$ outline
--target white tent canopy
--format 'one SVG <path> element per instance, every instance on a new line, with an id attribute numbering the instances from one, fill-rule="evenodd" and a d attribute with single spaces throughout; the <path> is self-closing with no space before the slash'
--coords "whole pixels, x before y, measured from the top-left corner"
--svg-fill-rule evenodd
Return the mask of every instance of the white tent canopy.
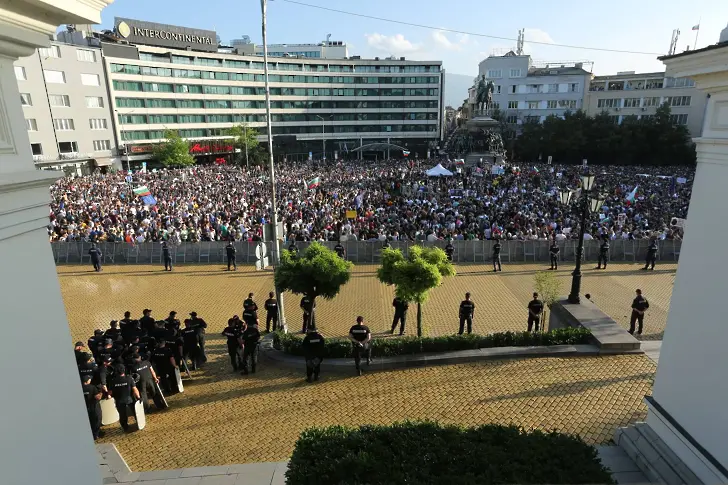
<path id="1" fill-rule="evenodd" d="M 427 176 L 439 177 L 444 176 L 452 176 L 453 174 L 452 172 L 446 169 L 440 164 L 438 163 L 436 166 L 426 171 Z"/>

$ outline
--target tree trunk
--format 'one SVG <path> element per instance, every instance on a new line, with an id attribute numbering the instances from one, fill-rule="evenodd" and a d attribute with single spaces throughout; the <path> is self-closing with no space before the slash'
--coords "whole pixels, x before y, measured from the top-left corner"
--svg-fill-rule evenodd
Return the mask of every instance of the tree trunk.
<path id="1" fill-rule="evenodd" d="M 417 303 L 417 335 L 418 337 L 422 337 L 422 320 L 421 303 Z"/>

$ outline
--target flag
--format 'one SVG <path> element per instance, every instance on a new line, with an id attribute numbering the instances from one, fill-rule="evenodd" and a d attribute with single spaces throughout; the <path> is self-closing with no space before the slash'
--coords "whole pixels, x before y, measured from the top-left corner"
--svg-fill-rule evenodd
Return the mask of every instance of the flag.
<path id="1" fill-rule="evenodd" d="M 151 195 L 151 193 L 147 187 L 145 186 L 141 186 L 134 189 L 133 190 L 134 194 L 141 197 Z"/>
<path id="2" fill-rule="evenodd" d="M 155 199 L 151 194 L 148 194 L 141 197 L 142 202 L 147 206 L 152 206 L 157 204 L 155 203 L 157 203 Z"/>
<path id="3" fill-rule="evenodd" d="M 700 25 L 698 24 L 696 25 L 694 25 L 691 30 L 694 31 L 698 31 L 700 27 Z"/>
<path id="4" fill-rule="evenodd" d="M 639 185 L 638 185 L 627 195 L 626 199 L 627 201 L 632 202 L 636 196 Z"/>
<path id="5" fill-rule="evenodd" d="M 317 177 L 313 179 L 309 181 L 308 181 L 306 185 L 308 189 L 312 189 L 318 187 L 320 184 L 320 177 Z"/>

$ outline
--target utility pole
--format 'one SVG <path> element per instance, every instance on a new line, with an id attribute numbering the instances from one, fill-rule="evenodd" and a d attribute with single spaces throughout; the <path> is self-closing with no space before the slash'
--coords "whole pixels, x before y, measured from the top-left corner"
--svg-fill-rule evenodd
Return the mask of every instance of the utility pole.
<path id="1" fill-rule="evenodd" d="M 276 194 L 273 143 L 271 113 L 270 87 L 269 82 L 268 56 L 267 39 L 267 0 L 261 0 L 262 22 L 262 36 L 264 60 L 265 99 L 266 113 L 267 137 L 268 144 L 270 181 L 272 195 L 271 206 L 272 218 L 272 231 L 273 247 L 274 251 L 273 258 L 274 270 L 280 263 L 280 247 L 277 228 L 278 220 Z M 280 325 L 287 329 L 282 295 L 277 287 L 275 290 L 278 303 Z"/>
<path id="2" fill-rule="evenodd" d="M 247 138 L 248 128 L 246 123 L 244 126 L 244 133 L 245 153 L 246 165 L 246 169 L 249 170 L 249 169 L 248 147 Z"/>

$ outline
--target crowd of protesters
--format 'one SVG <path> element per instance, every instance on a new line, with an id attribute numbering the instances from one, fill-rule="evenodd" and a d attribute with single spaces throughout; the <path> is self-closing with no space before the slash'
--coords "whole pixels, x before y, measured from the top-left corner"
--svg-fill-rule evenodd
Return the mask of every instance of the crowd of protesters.
<path id="1" fill-rule="evenodd" d="M 438 162 L 431 160 L 383 160 L 328 163 L 314 162 L 278 164 L 276 176 L 276 192 L 279 219 L 285 226 L 286 239 L 299 241 L 394 240 L 487 239 L 546 240 L 578 237 L 577 196 L 567 208 L 559 202 L 558 190 L 567 186 L 578 190 L 583 167 L 540 164 L 518 167 L 502 166 L 503 173 L 494 174 L 491 166 L 469 167 L 443 162 L 454 174 L 446 177 L 428 177 L 425 172 Z M 61 179 L 51 187 L 49 236 L 52 241 L 126 242 L 131 243 L 166 241 L 175 244 L 183 241 L 260 240 L 263 225 L 272 219 L 270 182 L 264 168 L 247 170 L 231 166 L 217 165 L 134 173 L 120 172 Z M 595 188 L 606 198 L 601 212 L 591 214 L 586 239 L 606 235 L 613 239 L 636 239 L 650 237 L 669 239 L 681 237 L 681 229 L 672 224 L 673 218 L 686 219 L 694 172 L 691 167 L 590 166 L 596 178 Z M 132 189 L 145 186 L 157 203 L 149 206 Z"/>

